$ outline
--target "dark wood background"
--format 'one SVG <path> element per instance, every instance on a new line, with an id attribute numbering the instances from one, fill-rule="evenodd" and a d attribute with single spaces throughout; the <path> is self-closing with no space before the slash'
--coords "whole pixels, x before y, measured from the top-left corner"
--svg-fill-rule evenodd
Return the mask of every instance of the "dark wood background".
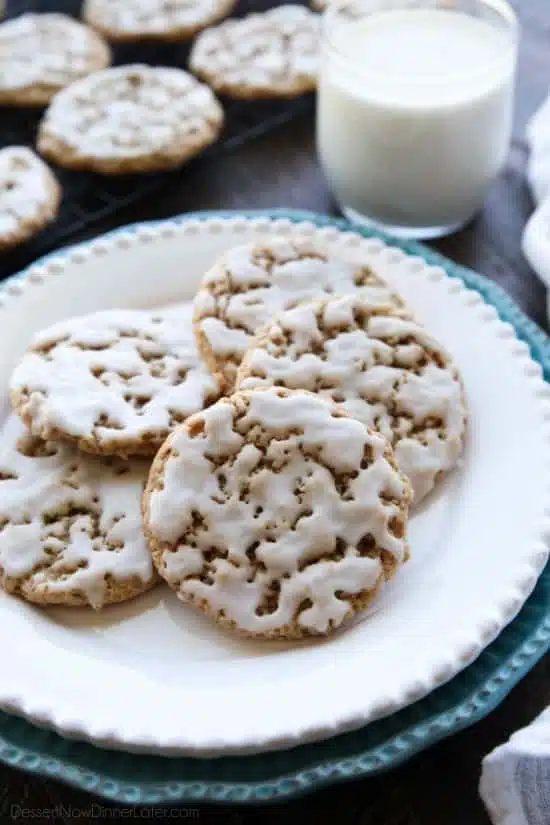
<path id="1" fill-rule="evenodd" d="M 305 825 L 405 825 L 487 825 L 489 821 L 476 792 L 482 756 L 531 719 L 550 702 L 550 660 L 541 662 L 490 717 L 464 732 L 418 756 L 399 769 L 382 777 L 336 786 L 284 805 L 256 808 L 199 807 L 198 816 L 182 811 L 179 818 L 204 823 L 256 823 L 264 825 L 296 820 Z M 484 211 L 464 231 L 435 245 L 451 259 L 475 269 L 500 283 L 532 318 L 546 329 L 545 291 L 522 256 L 520 246 L 522 229 L 533 207 L 524 179 L 526 148 L 523 136 L 526 120 L 542 100 L 550 84 L 550 0 L 515 0 L 522 28 L 515 129 L 507 165 L 489 193 Z M 169 216 L 189 210 L 207 209 L 298 208 L 332 214 L 336 212 L 315 156 L 313 118 L 307 115 L 282 129 L 212 163 L 207 169 L 183 178 L 173 190 L 160 192 L 154 198 L 95 229 L 94 234 L 130 221 Z M 34 822 L 46 821 L 37 814 L 39 809 L 63 805 L 65 810 L 46 820 L 70 825 L 83 822 L 84 811 L 97 799 L 49 780 L 32 777 L 0 765 L 0 821 L 10 821 L 10 805 L 35 809 Z M 136 819 L 146 816 L 162 822 L 161 812 L 133 812 Z M 114 810 L 104 813 L 104 820 L 116 816 Z"/>

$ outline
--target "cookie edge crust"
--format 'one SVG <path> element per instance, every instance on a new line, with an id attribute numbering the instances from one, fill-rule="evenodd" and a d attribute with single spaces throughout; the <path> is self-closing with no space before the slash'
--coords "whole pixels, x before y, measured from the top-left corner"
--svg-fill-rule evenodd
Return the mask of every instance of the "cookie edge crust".
<path id="1" fill-rule="evenodd" d="M 298 80 L 293 83 L 265 86 L 259 86 L 230 83 L 220 79 L 220 75 L 195 65 L 191 58 L 189 64 L 190 71 L 213 89 L 216 93 L 229 98 L 246 101 L 263 100 L 290 100 L 305 94 L 312 93 L 317 89 L 318 82 L 317 78 Z"/>
<path id="2" fill-rule="evenodd" d="M 100 605 L 93 605 L 82 591 L 69 589 L 65 594 L 59 590 L 49 590 L 47 585 L 38 591 L 35 587 L 30 586 L 28 580 L 33 576 L 32 572 L 24 579 L 16 577 L 4 577 L 0 566 L 0 585 L 6 593 L 19 597 L 29 603 L 41 606 L 87 607 L 97 611 L 113 604 L 118 604 L 132 600 L 157 586 L 162 580 L 154 567 L 151 577 L 145 581 L 134 575 L 126 579 L 111 579 L 105 583 L 104 598 Z"/>
<path id="3" fill-rule="evenodd" d="M 217 122 L 210 124 L 210 129 L 204 129 L 197 139 L 186 142 L 166 153 L 161 153 L 153 151 L 132 157 L 103 157 L 81 152 L 63 139 L 48 133 L 46 120 L 47 112 L 39 126 L 37 141 L 37 149 L 43 157 L 67 169 L 78 171 L 89 171 L 107 175 L 131 174 L 167 171 L 183 165 L 216 142 L 223 130 L 225 119 L 225 115 L 222 106 L 216 98 L 219 109 Z"/>
<path id="4" fill-rule="evenodd" d="M 210 373 L 221 389 L 223 395 L 230 396 L 233 392 L 239 365 L 235 365 L 232 361 L 228 360 L 218 359 L 208 342 L 208 338 L 200 326 L 201 321 L 212 316 L 208 315 L 201 315 L 193 318 L 192 324 L 198 351 L 206 366 Z"/>

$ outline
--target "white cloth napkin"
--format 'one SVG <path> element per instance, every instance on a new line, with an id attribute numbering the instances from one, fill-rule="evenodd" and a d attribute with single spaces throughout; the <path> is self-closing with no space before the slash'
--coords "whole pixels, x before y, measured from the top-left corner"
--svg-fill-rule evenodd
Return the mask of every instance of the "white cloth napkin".
<path id="1" fill-rule="evenodd" d="M 479 791 L 488 813 L 494 825 L 550 825 L 550 707 L 529 725 L 515 733 L 508 742 L 496 748 L 483 759 Z M 550 322 L 550 94 L 526 126 L 526 136 L 530 152 L 527 168 L 527 179 L 537 206 L 525 228 L 522 241 L 523 252 L 549 291 L 547 311 Z"/>
<path id="2" fill-rule="evenodd" d="M 527 179 L 537 206 L 525 228 L 522 241 L 522 246 L 524 254 L 545 285 L 550 289 L 550 93 L 546 100 L 532 117 L 527 126 L 526 137 L 530 152 L 527 168 Z M 550 320 L 550 293 L 546 311 Z"/>
<path id="3" fill-rule="evenodd" d="M 507 743 L 496 748 L 483 761 L 479 791 L 493 824 L 495 825 L 550 825 L 550 708 L 548 708 L 527 727 L 515 733 Z"/>

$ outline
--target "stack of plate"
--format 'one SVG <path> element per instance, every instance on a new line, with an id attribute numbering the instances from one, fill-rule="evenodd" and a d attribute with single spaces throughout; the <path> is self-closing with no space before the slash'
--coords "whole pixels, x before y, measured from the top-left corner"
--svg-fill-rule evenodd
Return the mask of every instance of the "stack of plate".
<path id="1" fill-rule="evenodd" d="M 299 644 L 254 642 L 230 637 L 193 611 L 183 614 L 173 595 L 160 587 L 135 602 L 110 608 L 96 617 L 78 609 L 39 611 L 3 594 L 0 598 L 3 655 L 0 700 L 0 759 L 126 803 L 205 800 L 245 802 L 288 797 L 331 782 L 381 771 L 488 714 L 550 646 L 550 574 L 544 571 L 550 533 L 550 395 L 542 373 L 550 373 L 550 342 L 495 285 L 414 243 L 394 243 L 375 233 L 354 231 L 342 222 L 308 214 L 275 212 L 258 214 L 206 213 L 131 227 L 44 259 L 5 285 L 0 295 L 0 379 L 7 411 L 6 387 L 10 372 L 35 331 L 65 317 L 118 306 L 145 307 L 190 299 L 207 265 L 224 249 L 271 233 L 314 237 L 336 248 L 360 247 L 453 356 L 464 379 L 471 420 L 464 460 L 410 520 L 412 559 L 367 619 L 325 641 Z"/>

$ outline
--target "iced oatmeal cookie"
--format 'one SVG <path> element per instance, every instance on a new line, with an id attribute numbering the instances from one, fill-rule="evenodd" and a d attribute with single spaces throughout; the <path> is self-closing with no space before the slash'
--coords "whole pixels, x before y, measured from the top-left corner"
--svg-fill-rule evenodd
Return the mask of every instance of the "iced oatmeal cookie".
<path id="1" fill-rule="evenodd" d="M 30 349 L 13 372 L 10 388 L 13 407 L 34 434 L 40 438 L 67 441 L 90 453 L 128 455 L 153 455 L 173 427 L 218 398 L 218 386 L 204 364 L 197 350 L 189 318 L 173 311 L 162 313 L 134 310 L 109 310 L 60 322 L 37 335 Z"/>
<path id="2" fill-rule="evenodd" d="M 12 146 L 0 150 L 0 251 L 24 242 L 42 229 L 57 216 L 61 195 L 61 189 L 54 175 L 47 165 L 29 149 L 23 146 Z"/>
<path id="3" fill-rule="evenodd" d="M 283 5 L 264 12 L 252 13 L 241 19 L 226 21 L 201 33 L 193 45 L 190 57 L 190 69 L 209 84 L 217 92 L 231 97 L 248 99 L 282 97 L 292 97 L 316 89 L 318 69 L 320 34 L 318 16 L 305 7 L 296 5 Z"/>
<path id="4" fill-rule="evenodd" d="M 107 67 L 111 61 L 110 49 L 97 33 L 69 17 L 59 13 L 47 13 L 39 14 L 29 13 L 0 23 L 0 105 L 39 106 L 47 105 L 59 90 L 92 73 Z"/>
<path id="5" fill-rule="evenodd" d="M 115 42 L 158 41 L 175 42 L 191 38 L 195 33 L 221 19 L 231 12 L 235 4 L 235 0 L 86 0 L 83 9 L 83 16 L 86 21 L 110 40 Z"/>
<path id="6" fill-rule="evenodd" d="M 366 295 L 359 293 L 312 302 L 282 313 L 258 333 L 248 350 L 239 369 L 236 385 L 240 390 L 275 385 L 317 392 L 339 403 L 349 414 L 383 434 L 393 446 L 398 463 L 412 483 L 416 505 L 431 490 L 440 476 L 455 465 L 462 452 L 467 415 L 461 380 L 457 368 L 440 344 L 405 312 L 373 304 Z"/>
<path id="7" fill-rule="evenodd" d="M 328 633 L 367 606 L 408 555 L 406 536 L 408 506 L 412 494 L 408 481 L 398 468 L 387 440 L 349 416 L 329 399 L 300 391 L 273 388 L 233 394 L 193 417 L 171 434 L 154 460 L 144 496 L 144 522 L 156 568 L 183 601 L 202 609 L 219 623 L 249 636 L 294 638 Z"/>
<path id="8" fill-rule="evenodd" d="M 96 73 L 76 83 L 59 93 L 45 113 L 39 128 L 38 147 L 41 154 L 62 166 L 73 169 L 84 169 L 106 174 L 136 173 L 157 171 L 181 165 L 215 141 L 223 127 L 223 109 L 210 89 L 182 69 L 148 66 L 137 64 L 120 66 Z"/>
<path id="9" fill-rule="evenodd" d="M 149 465 L 142 460 L 126 461 L 116 458 L 99 458 L 83 455 L 71 446 L 42 441 L 29 434 L 20 420 L 12 414 L 0 435 L 0 583 L 5 590 L 37 604 L 88 605 L 97 609 L 107 604 L 130 599 L 152 587 L 157 580 L 144 537 L 140 509 L 140 498 Z"/>
<path id="10" fill-rule="evenodd" d="M 353 291 L 360 287 L 369 287 L 372 299 L 403 305 L 400 301 L 362 259 L 346 259 L 329 253 L 317 243 L 306 239 L 290 240 L 275 238 L 264 242 L 236 247 L 224 253 L 205 275 L 195 298 L 194 307 L 194 323 L 199 347 L 209 367 L 224 383 L 226 392 L 232 389 L 238 367 L 256 331 L 268 322 L 274 315 L 307 299 Z"/>

